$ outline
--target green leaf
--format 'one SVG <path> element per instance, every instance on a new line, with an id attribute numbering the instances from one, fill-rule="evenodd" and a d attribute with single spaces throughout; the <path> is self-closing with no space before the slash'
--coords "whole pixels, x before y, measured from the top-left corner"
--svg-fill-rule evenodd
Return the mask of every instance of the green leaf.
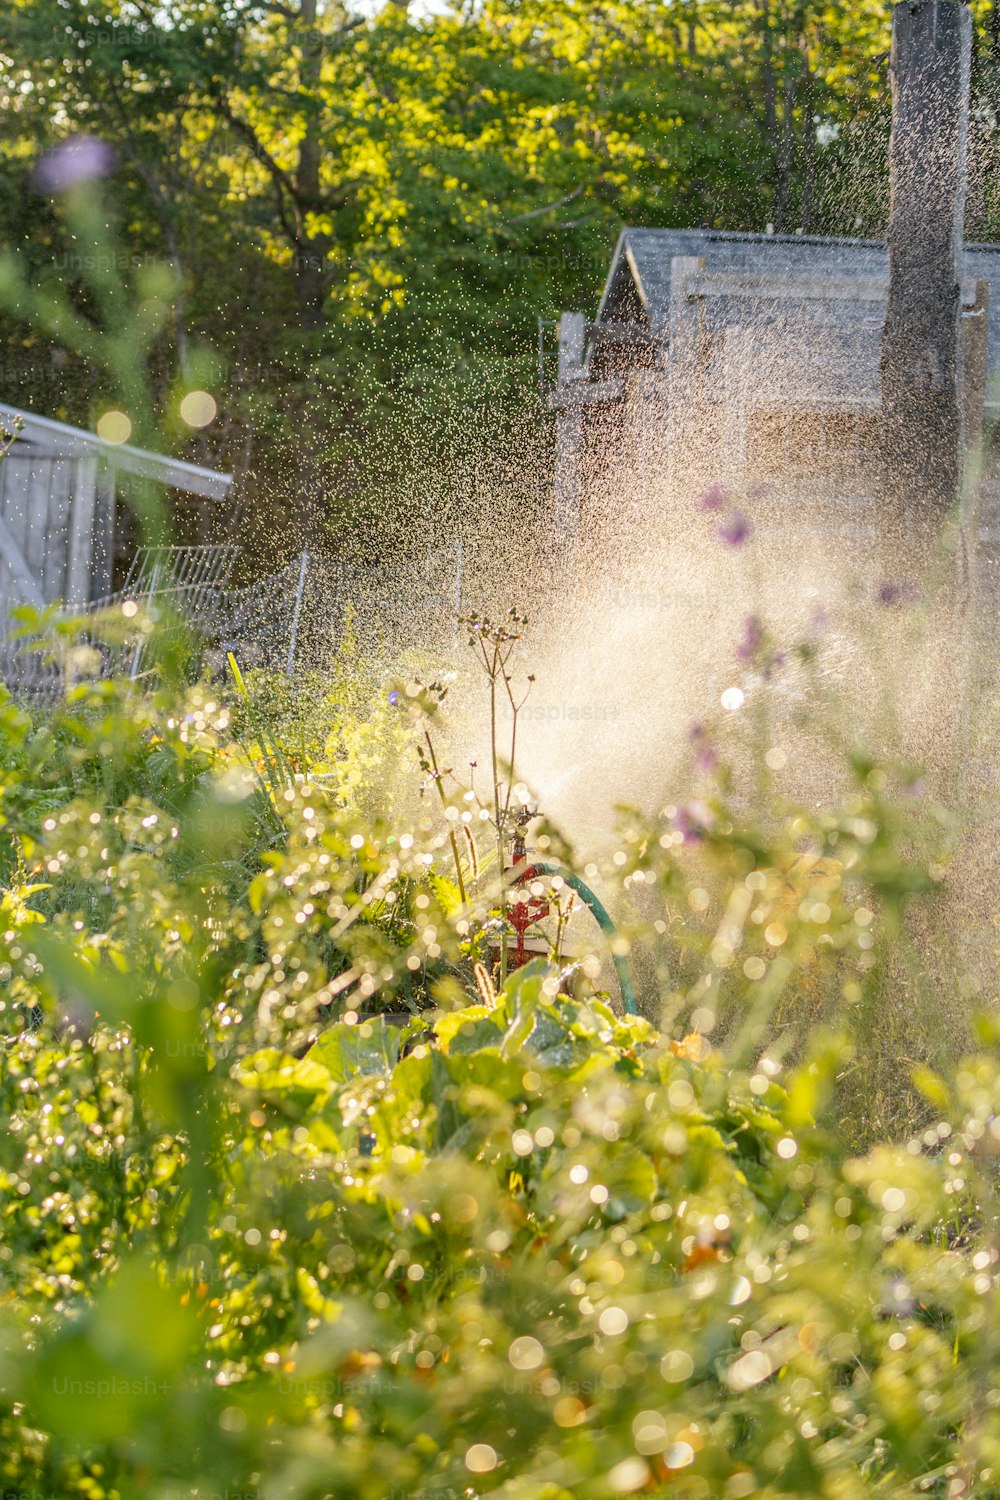
<path id="1" fill-rule="evenodd" d="M 381 1015 L 364 1019 L 353 1025 L 338 1022 L 322 1034 L 305 1056 L 308 1061 L 322 1065 L 334 1082 L 346 1082 L 359 1075 L 375 1076 L 390 1074 L 398 1059 L 400 1046 L 400 1029 L 389 1024 Z"/>
<path id="2" fill-rule="evenodd" d="M 936 1109 L 946 1113 L 951 1103 L 951 1094 L 943 1079 L 927 1066 L 919 1065 L 912 1070 L 911 1076 L 914 1086 Z"/>
<path id="3" fill-rule="evenodd" d="M 485 1006 L 477 1005 L 443 1015 L 435 1024 L 435 1032 L 443 1051 L 452 1053 L 467 1052 L 489 1046 L 498 1046 L 503 1036 L 503 1031 L 496 1023 L 493 1012 Z"/>
<path id="4" fill-rule="evenodd" d="M 533 1029 L 535 1011 L 542 999 L 544 982 L 552 976 L 552 965 L 543 960 L 534 960 L 509 976 L 501 993 L 499 1005 L 510 1019 L 501 1046 L 501 1055 L 507 1059 L 515 1055 L 524 1047 Z"/>

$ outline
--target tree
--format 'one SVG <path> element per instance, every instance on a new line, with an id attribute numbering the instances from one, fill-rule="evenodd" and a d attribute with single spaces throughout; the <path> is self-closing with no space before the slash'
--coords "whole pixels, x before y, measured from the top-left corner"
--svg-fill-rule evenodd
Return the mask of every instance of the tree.
<path id="1" fill-rule="evenodd" d="M 9 0 L 0 18 L 0 50 L 9 83 L 0 103 L 0 173 L 9 190 L 0 207 L 0 241 L 23 243 L 34 265 L 67 250 L 42 200 L 24 193 L 34 154 L 74 130 L 110 138 L 121 157 L 114 193 L 127 258 L 156 255 L 173 262 L 183 290 L 173 327 L 157 358 L 183 370 L 192 337 L 215 344 L 227 366 L 219 425 L 200 439 L 200 457 L 236 466 L 257 514 L 270 513 L 278 533 L 294 518 L 297 534 L 353 528 L 392 494 L 438 492 L 442 473 L 481 483 L 482 455 L 539 426 L 535 363 L 536 317 L 595 307 L 615 237 L 623 224 L 880 233 L 884 185 L 889 12 L 878 0 L 862 0 L 847 13 L 814 0 L 458 0 L 432 13 L 390 1 L 362 17 L 343 0 L 175 0 L 165 9 L 149 0 Z M 997 7 L 979 0 L 981 98 L 996 70 Z M 982 117 L 980 159 L 988 158 L 987 117 Z M 991 211 L 983 191 L 983 233 Z"/>

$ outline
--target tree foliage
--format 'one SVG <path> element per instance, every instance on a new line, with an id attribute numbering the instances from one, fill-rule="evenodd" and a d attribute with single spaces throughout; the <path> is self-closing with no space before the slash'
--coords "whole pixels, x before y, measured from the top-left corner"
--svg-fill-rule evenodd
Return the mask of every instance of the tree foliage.
<path id="1" fill-rule="evenodd" d="M 6 80 L 0 112 L 1 240 L 21 245 L 38 271 L 54 257 L 64 279 L 84 279 L 63 231 L 33 184 L 32 167 L 59 140 L 81 131 L 112 141 L 119 156 L 113 195 L 129 269 L 150 257 L 171 261 L 183 291 L 160 353 L 163 368 L 184 367 L 192 337 L 215 346 L 226 363 L 220 423 L 200 440 L 202 458 L 236 465 L 257 506 L 271 483 L 310 524 L 309 497 L 325 494 L 322 516 L 344 519 L 408 470 L 432 474 L 463 449 L 489 448 L 535 402 L 535 318 L 594 306 L 617 230 L 626 223 L 790 230 L 877 229 L 882 193 L 888 14 L 871 0 L 846 12 L 808 0 L 584 5 L 572 0 L 484 0 L 432 9 L 391 2 L 359 14 L 337 1 L 180 0 L 166 8 L 123 0 L 10 0 L 0 21 Z M 20 327 L 8 343 L 3 395 L 86 420 L 89 382 Z"/>

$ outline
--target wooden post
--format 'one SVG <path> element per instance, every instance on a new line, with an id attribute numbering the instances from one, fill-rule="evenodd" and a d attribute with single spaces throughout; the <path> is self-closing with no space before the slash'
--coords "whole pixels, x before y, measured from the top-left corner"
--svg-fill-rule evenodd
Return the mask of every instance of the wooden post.
<path id="1" fill-rule="evenodd" d="M 746 484 L 748 477 L 750 398 L 750 385 L 753 378 L 756 330 L 751 322 L 748 326 L 728 328 L 726 332 L 724 346 L 723 383 L 724 417 L 719 448 L 722 461 L 718 477 L 733 491 Z"/>
<path id="2" fill-rule="evenodd" d="M 705 300 L 700 285 L 705 269 L 703 258 L 676 256 L 672 258 L 668 327 L 667 426 L 668 489 L 674 503 L 695 499 L 706 482 L 704 418 L 702 407 L 704 395 L 704 370 L 707 354 L 705 331 Z"/>
<path id="3" fill-rule="evenodd" d="M 108 464 L 98 468 L 95 504 L 94 535 L 93 543 L 91 601 L 107 597 L 112 593 L 115 544 L 116 494 L 116 478 L 114 469 Z"/>
<path id="4" fill-rule="evenodd" d="M 85 454 L 77 460 L 76 482 L 73 488 L 70 511 L 65 601 L 70 607 L 86 604 L 91 596 L 91 580 L 90 573 L 93 544 L 93 527 L 97 479 L 97 459 L 91 454 Z"/>
<path id="5" fill-rule="evenodd" d="M 967 615 L 966 629 L 972 631 L 974 614 L 979 602 L 978 562 L 980 521 L 980 493 L 984 461 L 985 400 L 988 382 L 988 348 L 990 284 L 985 278 L 974 281 L 972 299 L 963 306 L 961 314 L 962 457 L 964 470 L 964 481 L 961 488 L 959 516 L 959 571 L 960 603 Z"/>
<path id="6" fill-rule="evenodd" d="M 985 416 L 985 402 L 988 383 L 988 345 L 990 298 L 990 283 L 988 279 L 977 279 L 972 284 L 973 299 L 964 303 L 961 312 L 962 350 L 962 440 L 963 454 L 967 460 L 977 460 L 982 441 Z"/>
<path id="7" fill-rule="evenodd" d="M 984 461 L 985 400 L 988 381 L 988 332 L 990 281 L 975 280 L 972 300 L 966 297 L 961 316 L 962 344 L 963 457 L 966 467 L 959 514 L 955 627 L 958 653 L 955 671 L 957 704 L 957 788 L 964 797 L 981 767 L 981 757 L 967 752 L 975 743 L 977 715 L 992 696 L 986 681 L 993 667 L 994 650 L 983 652 L 976 618 L 987 601 L 983 594 L 980 573 L 980 495 Z"/>
<path id="8" fill-rule="evenodd" d="M 71 486 L 75 470 L 74 462 L 66 456 L 56 456 L 52 462 L 51 483 L 41 579 L 42 592 L 49 602 L 62 597 L 65 578 L 71 498 Z"/>
<path id="9" fill-rule="evenodd" d="M 888 241 L 890 284 L 881 355 L 883 419 L 883 498 L 890 567 L 900 544 L 907 538 L 928 543 L 959 497 L 962 463 L 962 416 L 960 322 L 972 22 L 969 10 L 957 0 L 906 0 L 895 6 L 891 63 L 893 114 L 890 154 L 891 196 Z"/>
<path id="10" fill-rule="evenodd" d="M 554 530 L 557 542 L 571 542 L 577 538 L 580 528 L 582 492 L 583 420 L 583 402 L 572 401 L 573 383 L 586 379 L 584 359 L 586 324 L 583 314 L 566 313 L 560 318 L 556 429 L 554 492 Z"/>

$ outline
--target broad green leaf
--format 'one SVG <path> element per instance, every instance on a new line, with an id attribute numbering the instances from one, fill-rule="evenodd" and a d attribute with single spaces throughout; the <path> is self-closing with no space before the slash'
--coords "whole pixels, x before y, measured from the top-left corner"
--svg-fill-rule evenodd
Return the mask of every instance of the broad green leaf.
<path id="1" fill-rule="evenodd" d="M 309 1061 L 322 1065 L 334 1082 L 343 1083 L 359 1075 L 390 1074 L 398 1058 L 400 1046 L 400 1029 L 386 1022 L 382 1015 L 360 1019 L 356 1024 L 335 1023 L 322 1034 L 306 1055 Z"/>

